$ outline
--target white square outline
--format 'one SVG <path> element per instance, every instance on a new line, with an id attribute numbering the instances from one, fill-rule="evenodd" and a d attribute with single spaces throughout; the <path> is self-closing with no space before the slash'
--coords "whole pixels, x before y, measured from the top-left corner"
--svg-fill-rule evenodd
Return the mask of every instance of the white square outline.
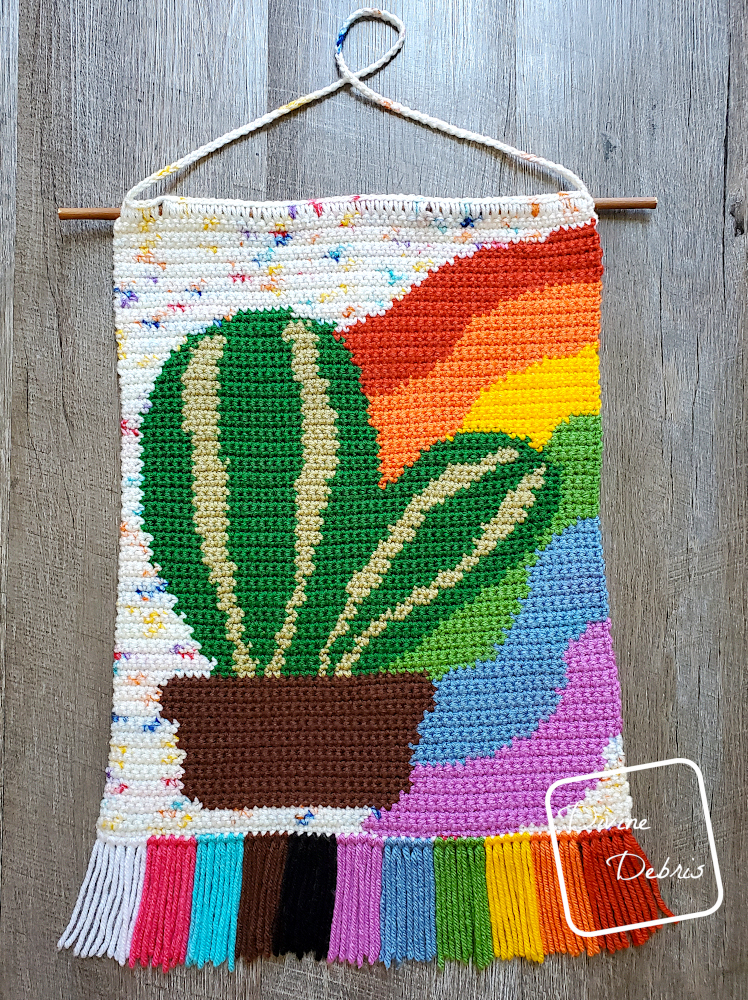
<path id="1" fill-rule="evenodd" d="M 566 922 L 574 933 L 582 937 L 589 938 L 647 927 L 654 927 L 711 915 L 722 905 L 724 893 L 702 772 L 696 763 L 686 758 L 672 758 L 666 760 L 560 779 L 551 784 L 546 793 L 545 804 L 554 857 L 561 893 Z M 697 777 L 718 893 L 717 901 L 707 910 L 629 924 L 593 931 L 586 931 L 576 927 L 572 920 L 567 892 L 565 884 L 551 803 L 552 794 L 560 786 L 586 780 L 606 778 L 676 764 L 683 764 L 692 768 Z"/>

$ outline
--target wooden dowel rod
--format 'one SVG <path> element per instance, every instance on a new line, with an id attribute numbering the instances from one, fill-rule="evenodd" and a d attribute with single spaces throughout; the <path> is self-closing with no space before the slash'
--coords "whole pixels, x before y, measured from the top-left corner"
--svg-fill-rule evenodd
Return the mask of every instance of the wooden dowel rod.
<path id="1" fill-rule="evenodd" d="M 120 214 L 120 209 L 115 207 L 83 207 L 79 208 L 67 207 L 62 207 L 58 209 L 58 215 L 61 220 L 116 220 Z"/>
<path id="2" fill-rule="evenodd" d="M 120 209 L 116 207 L 60 207 L 57 214 L 61 220 L 116 220 L 120 214 Z M 634 209 L 655 209 L 657 205 L 657 198 L 651 197 L 635 197 L 631 198 L 602 198 L 595 201 L 595 211 L 604 211 Z"/>
<path id="3" fill-rule="evenodd" d="M 656 209 L 657 205 L 657 197 L 633 197 L 631 198 L 601 198 L 595 200 L 595 211 L 625 210 L 628 209 Z"/>

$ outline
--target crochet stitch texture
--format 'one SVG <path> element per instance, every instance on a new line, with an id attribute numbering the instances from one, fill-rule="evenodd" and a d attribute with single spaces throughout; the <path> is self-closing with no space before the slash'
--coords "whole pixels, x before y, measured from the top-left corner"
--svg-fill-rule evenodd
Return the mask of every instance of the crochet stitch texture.
<path id="1" fill-rule="evenodd" d="M 649 929 L 582 939 L 571 932 L 563 917 L 543 802 L 553 780 L 622 767 L 620 695 L 613 651 L 598 514 L 601 445 L 598 352 L 602 255 L 591 198 L 568 193 L 472 202 L 366 196 L 290 204 L 163 200 L 160 210 L 125 205 L 115 228 L 115 306 L 121 395 L 122 510 L 111 751 L 95 851 L 63 945 L 136 965 L 214 964 L 289 952 L 340 961 L 473 960 L 615 950 L 647 940 Z M 576 925 L 590 931 L 669 914 L 654 882 L 617 881 L 607 860 L 627 850 L 642 856 L 632 834 L 628 785 L 618 776 L 560 789 L 555 798 L 564 876 Z"/>

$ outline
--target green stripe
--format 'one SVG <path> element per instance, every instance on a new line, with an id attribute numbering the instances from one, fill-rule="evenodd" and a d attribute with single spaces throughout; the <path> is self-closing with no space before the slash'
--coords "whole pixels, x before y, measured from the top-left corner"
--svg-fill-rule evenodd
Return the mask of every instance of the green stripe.
<path id="1" fill-rule="evenodd" d="M 494 961 L 493 943 L 486 877 L 486 861 L 485 840 L 476 838 L 472 843 L 471 878 L 474 906 L 475 923 L 474 927 L 475 941 L 475 953 L 474 960 L 478 968 L 485 968 Z"/>
<path id="2" fill-rule="evenodd" d="M 294 485 L 302 467 L 302 423 L 300 385 L 293 378 L 292 345 L 283 341 L 282 333 L 292 318 L 288 309 L 269 312 L 240 313 L 220 330 L 228 340 L 220 366 L 220 425 L 221 455 L 229 460 L 229 555 L 238 567 L 236 591 L 239 606 L 244 610 L 245 639 L 252 641 L 252 654 L 260 659 L 260 672 L 273 656 L 276 633 L 284 623 L 286 603 L 294 589 L 296 501 Z"/>
<path id="3" fill-rule="evenodd" d="M 561 473 L 561 496 L 558 511 L 551 526 L 554 534 L 559 534 L 568 526 L 576 522 L 577 518 L 588 519 L 599 515 L 600 468 L 602 451 L 601 423 L 599 416 L 570 416 L 568 423 L 562 423 L 555 429 L 551 439 L 542 450 L 542 458 L 557 466 Z"/>
<path id="4" fill-rule="evenodd" d="M 437 838 L 434 843 L 434 865 L 436 885 L 436 915 L 438 963 L 442 968 L 446 961 L 473 961 L 478 968 L 486 968 L 494 959 L 486 879 L 486 865 L 485 844 L 481 838 Z"/>
<path id="5" fill-rule="evenodd" d="M 443 968 L 445 963 L 445 959 L 450 948 L 447 932 L 449 925 L 446 915 L 448 907 L 447 900 L 447 879 L 445 874 L 444 855 L 444 840 L 437 838 L 433 846 L 433 854 L 435 882 L 436 928 L 438 965 Z"/>
<path id="6" fill-rule="evenodd" d="M 473 665 L 478 661 L 493 658 L 496 646 L 503 644 L 516 614 L 521 611 L 521 602 L 529 595 L 528 572 L 526 566 L 512 567 L 499 584 L 485 587 L 474 600 L 467 603 L 425 636 L 418 645 L 390 663 L 387 669 L 394 672 L 425 671 L 436 681 L 450 670 Z"/>

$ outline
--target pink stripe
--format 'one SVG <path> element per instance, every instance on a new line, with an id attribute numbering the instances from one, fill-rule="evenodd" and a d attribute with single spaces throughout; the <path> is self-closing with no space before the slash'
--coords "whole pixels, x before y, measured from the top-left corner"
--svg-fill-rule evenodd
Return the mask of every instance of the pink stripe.
<path id="1" fill-rule="evenodd" d="M 380 949 L 380 910 L 383 840 L 374 836 L 353 834 L 338 837 L 338 867 L 335 903 L 331 931 L 328 961 L 346 961 L 361 967 L 366 958 L 371 965 L 378 960 Z"/>
<path id="2" fill-rule="evenodd" d="M 173 839 L 169 838 L 160 851 L 162 857 L 161 868 L 160 891 L 164 898 L 164 904 L 158 908 L 158 919 L 156 924 L 151 962 L 153 968 L 163 963 L 165 923 L 172 912 L 173 887 L 175 872 L 175 847 Z M 171 928 L 167 926 L 167 935 L 171 936 Z"/>
<path id="3" fill-rule="evenodd" d="M 167 911 L 167 895 L 170 882 L 169 877 L 169 863 L 174 854 L 170 849 L 171 845 L 168 839 L 158 847 L 159 860 L 157 891 L 154 908 L 154 917 L 151 930 L 152 935 L 147 940 L 150 951 L 151 965 L 156 966 L 156 957 L 160 951 L 163 938 L 163 930 L 164 918 Z"/>
<path id="4" fill-rule="evenodd" d="M 356 867 L 355 878 L 357 890 L 358 910 L 356 917 L 355 946 L 355 956 L 352 947 L 350 960 L 355 961 L 359 969 L 363 964 L 364 956 L 368 951 L 368 932 L 369 928 L 368 913 L 368 898 L 366 892 L 366 874 L 371 862 L 372 851 L 369 844 L 358 842 L 356 853 Z"/>
<path id="5" fill-rule="evenodd" d="M 147 899 L 145 892 L 141 907 L 145 906 L 145 916 L 142 937 L 142 944 L 139 958 L 141 966 L 147 966 L 153 954 L 154 948 L 154 941 L 158 927 L 158 920 L 163 908 L 162 892 L 163 888 L 163 874 L 165 855 L 162 843 L 165 838 L 150 838 L 147 847 L 147 864 L 152 864 L 152 875 L 149 893 Z"/>
<path id="6" fill-rule="evenodd" d="M 196 861 L 197 841 L 192 838 L 187 841 L 184 860 L 182 884 L 178 903 L 172 963 L 171 967 L 185 963 L 188 943 L 191 917 L 192 899 Z"/>
<path id="7" fill-rule="evenodd" d="M 343 958 L 350 963 L 355 963 L 356 941 L 359 926 L 358 915 L 358 889 L 356 875 L 357 860 L 359 853 L 360 841 L 354 835 L 349 837 L 347 848 L 346 889 L 346 897 L 344 911 L 344 921 L 341 931 L 341 953 Z"/>
<path id="8" fill-rule="evenodd" d="M 154 854 L 152 845 L 156 842 L 156 838 L 150 838 L 147 843 L 146 858 L 146 866 L 140 903 L 132 938 L 129 959 L 129 965 L 132 969 L 141 956 L 142 944 L 151 894 L 151 889 L 153 880 Z"/>
<path id="9" fill-rule="evenodd" d="M 173 837 L 152 837 L 147 842 L 146 867 L 143 891 L 128 962 L 133 968 L 138 960 L 143 967 L 162 965 L 164 971 L 184 962 L 188 935 L 196 852 L 196 840 Z"/>
<path id="10" fill-rule="evenodd" d="M 172 841 L 169 847 L 170 855 L 167 883 L 167 900 L 165 912 L 169 914 L 171 919 L 165 920 L 160 945 L 160 954 L 154 954 L 153 965 L 161 964 L 164 971 L 168 971 L 173 959 L 174 949 L 173 943 L 178 918 L 177 909 L 183 875 L 182 851 L 177 849 L 176 842 Z"/>
<path id="11" fill-rule="evenodd" d="M 175 865 L 174 880 L 170 890 L 169 907 L 170 912 L 174 910 L 174 918 L 168 930 L 165 927 L 162 955 L 162 963 L 164 971 L 167 971 L 176 964 L 174 960 L 175 950 L 178 955 L 175 941 L 178 932 L 179 914 L 179 903 L 182 891 L 182 885 L 186 875 L 185 868 L 186 868 L 184 855 L 180 851 L 181 863 Z"/>
<path id="12" fill-rule="evenodd" d="M 337 875 L 334 908 L 330 936 L 330 943 L 327 961 L 333 962 L 344 958 L 341 952 L 341 932 L 344 921 L 344 909 L 347 892 L 348 846 L 348 840 L 347 836 L 339 835 L 337 839 Z"/>
<path id="13" fill-rule="evenodd" d="M 371 966 L 379 959 L 381 948 L 380 923 L 380 907 L 382 891 L 382 874 L 384 841 L 379 838 L 372 838 L 371 862 L 370 873 L 367 883 L 368 915 L 369 930 L 368 935 L 368 961 Z"/>
<path id="14" fill-rule="evenodd" d="M 385 837 L 426 837 L 435 836 L 482 837 L 546 824 L 545 791 L 556 779 L 602 770 L 605 764 L 603 753 L 611 738 L 622 732 L 620 690 L 610 632 L 610 620 L 589 624 L 577 640 L 570 640 L 564 656 L 567 681 L 554 714 L 539 723 L 537 730 L 529 737 L 517 737 L 490 757 L 470 758 L 458 764 L 416 764 L 411 771 L 411 790 L 377 818 L 372 814 L 365 822 L 366 829 Z M 554 796 L 554 809 L 570 806 L 584 793 L 585 783 L 562 786 Z"/>

